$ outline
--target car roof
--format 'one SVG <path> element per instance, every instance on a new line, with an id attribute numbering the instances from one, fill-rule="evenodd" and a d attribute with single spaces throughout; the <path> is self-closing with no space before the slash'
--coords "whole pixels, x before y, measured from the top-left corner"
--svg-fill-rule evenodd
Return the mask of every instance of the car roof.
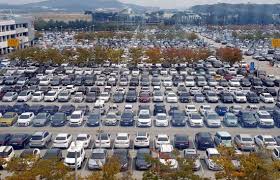
<path id="1" fill-rule="evenodd" d="M 163 144 L 161 145 L 160 146 L 160 152 L 172 152 L 173 150 L 173 146 L 169 144 Z"/>
<path id="2" fill-rule="evenodd" d="M 258 114 L 263 115 L 270 115 L 267 111 L 263 110 L 259 110 L 258 113 Z"/>
<path id="3" fill-rule="evenodd" d="M 231 136 L 229 132 L 225 131 L 218 131 L 217 134 L 219 134 L 219 135 L 224 137 L 227 136 L 227 137 Z"/>
<path id="4" fill-rule="evenodd" d="M 209 152 L 207 153 L 214 154 L 219 154 L 218 150 L 215 148 L 208 148 L 205 150 Z"/>
<path id="5" fill-rule="evenodd" d="M 126 133 L 117 133 L 117 136 L 128 136 L 130 134 Z"/>

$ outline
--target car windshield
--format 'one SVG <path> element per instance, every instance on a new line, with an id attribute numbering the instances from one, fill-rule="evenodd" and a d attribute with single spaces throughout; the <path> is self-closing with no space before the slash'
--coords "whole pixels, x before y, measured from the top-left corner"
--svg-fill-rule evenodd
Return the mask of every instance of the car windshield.
<path id="1" fill-rule="evenodd" d="M 81 115 L 79 114 L 72 114 L 71 117 L 71 119 L 80 119 L 81 117 Z"/>
<path id="2" fill-rule="evenodd" d="M 219 118 L 218 115 L 214 114 L 209 114 L 208 116 L 207 114 L 207 119 L 211 119 L 210 120 L 212 119 L 215 120 Z"/>
<path id="3" fill-rule="evenodd" d="M 108 114 L 107 117 L 107 119 L 115 119 L 116 117 L 116 115 L 114 114 Z"/>
<path id="4" fill-rule="evenodd" d="M 166 120 L 166 115 L 157 115 L 157 119 L 160 120 Z"/>
<path id="5" fill-rule="evenodd" d="M 148 114 L 140 114 L 139 117 L 139 119 L 149 119 L 150 117 L 150 115 Z"/>
<path id="6" fill-rule="evenodd" d="M 252 138 L 247 137 L 243 137 L 242 140 L 242 141 L 246 141 L 251 142 L 253 141 Z"/>
<path id="7" fill-rule="evenodd" d="M 46 114 L 43 114 L 39 113 L 36 117 L 36 119 L 45 119 L 46 118 Z"/>
<path id="8" fill-rule="evenodd" d="M 49 92 L 45 95 L 48 96 L 53 96 L 57 93 L 55 92 Z"/>
<path id="9" fill-rule="evenodd" d="M 60 96 L 66 96 L 70 95 L 66 92 L 62 92 L 61 94 L 60 92 Z"/>
<path id="10" fill-rule="evenodd" d="M 29 119 L 31 117 L 28 115 L 22 115 L 21 114 L 20 119 Z"/>
<path id="11" fill-rule="evenodd" d="M 55 138 L 57 139 L 55 140 L 66 140 L 66 137 L 59 136 Z"/>
<path id="12" fill-rule="evenodd" d="M 42 140 L 42 136 L 33 135 L 31 138 L 33 140 Z"/>
<path id="13" fill-rule="evenodd" d="M 193 119 L 201 119 L 201 116 L 198 114 L 192 114 L 191 117 Z"/>
<path id="14" fill-rule="evenodd" d="M 168 141 L 168 138 L 166 137 L 160 137 L 159 136 L 158 141 Z"/>
<path id="15" fill-rule="evenodd" d="M 117 136 L 116 140 L 117 139 L 118 140 L 128 140 L 127 136 Z"/>
<path id="16" fill-rule="evenodd" d="M 66 158 L 73 158 L 77 157 L 78 159 L 80 156 L 80 152 L 75 152 L 77 153 L 73 152 L 68 152 Z M 75 154 L 76 154 L 76 155 L 75 156 Z"/>
<path id="17" fill-rule="evenodd" d="M 41 96 L 41 93 L 40 92 L 36 92 L 32 95 L 35 96 Z"/>
<path id="18" fill-rule="evenodd" d="M 87 137 L 85 136 L 79 136 L 75 139 L 78 141 L 83 141 L 87 140 Z"/>
<path id="19" fill-rule="evenodd" d="M 7 158 L 9 156 L 9 152 L 0 152 L 0 157 L 3 158 Z"/>
<path id="20" fill-rule="evenodd" d="M 259 118 L 264 119 L 271 119 L 271 116 L 268 114 L 264 114 L 266 115 L 259 115 Z"/>
<path id="21" fill-rule="evenodd" d="M 100 134 L 102 135 L 98 135 L 97 137 L 100 141 L 100 139 L 103 140 L 108 140 L 108 136 L 104 134 Z"/>
<path id="22" fill-rule="evenodd" d="M 92 159 L 105 159 L 105 154 L 103 153 L 92 153 L 91 158 Z"/>
<path id="23" fill-rule="evenodd" d="M 92 114 L 90 115 L 89 115 L 88 119 L 99 119 L 99 116 L 101 115 L 97 114 Z"/>
<path id="24" fill-rule="evenodd" d="M 10 97 L 8 96 L 13 96 L 14 94 L 14 92 L 8 92 L 4 95 L 6 96 Z"/>
<path id="25" fill-rule="evenodd" d="M 272 138 L 264 138 L 264 141 L 267 142 L 274 142 L 276 141 Z"/>
<path id="26" fill-rule="evenodd" d="M 8 113 L 4 114 L 3 118 L 13 118 L 14 116 L 14 115 L 9 113 L 7 114 Z"/>
<path id="27" fill-rule="evenodd" d="M 133 116 L 133 114 L 131 113 L 123 113 L 122 116 L 122 118 L 126 118 L 124 119 L 128 118 L 132 118 Z"/>
<path id="28" fill-rule="evenodd" d="M 52 119 L 55 120 L 64 120 L 65 118 L 64 114 L 55 114 Z"/>

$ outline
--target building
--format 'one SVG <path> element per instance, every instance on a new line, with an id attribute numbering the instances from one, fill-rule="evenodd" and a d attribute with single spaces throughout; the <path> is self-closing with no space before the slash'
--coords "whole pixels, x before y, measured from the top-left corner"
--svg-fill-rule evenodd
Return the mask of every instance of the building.
<path id="1" fill-rule="evenodd" d="M 35 34 L 33 22 L 31 18 L 25 18 L 14 16 L 10 16 L 12 17 L 0 17 L 0 55 L 6 54 L 11 52 L 15 50 L 15 48 L 21 49 L 33 45 L 34 41 Z M 8 44 L 8 40 L 11 39 L 18 39 L 19 43 L 18 47 L 9 47 Z"/>

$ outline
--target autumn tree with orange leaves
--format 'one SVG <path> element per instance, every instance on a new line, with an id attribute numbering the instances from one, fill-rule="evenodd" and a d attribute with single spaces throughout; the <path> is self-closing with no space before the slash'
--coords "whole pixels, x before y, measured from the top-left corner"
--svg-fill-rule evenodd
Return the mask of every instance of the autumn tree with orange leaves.
<path id="1" fill-rule="evenodd" d="M 145 51 L 145 54 L 148 58 L 147 63 L 151 63 L 155 64 L 157 63 L 161 63 L 162 54 L 160 49 L 158 48 L 151 48 Z"/>
<path id="2" fill-rule="evenodd" d="M 233 64 L 242 60 L 242 54 L 240 49 L 236 48 L 231 48 L 227 47 L 225 48 L 221 48 L 217 49 L 216 54 L 217 57 L 223 61 L 227 62 L 231 64 Z"/>

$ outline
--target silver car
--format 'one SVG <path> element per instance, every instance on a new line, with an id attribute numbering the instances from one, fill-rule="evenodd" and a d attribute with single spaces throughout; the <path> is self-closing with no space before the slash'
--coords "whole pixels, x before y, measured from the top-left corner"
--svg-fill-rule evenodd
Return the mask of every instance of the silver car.
<path id="1" fill-rule="evenodd" d="M 102 169 L 103 165 L 106 163 L 108 155 L 107 152 L 107 150 L 103 149 L 93 149 L 93 150 L 89 159 L 88 163 L 88 167 L 90 170 L 101 169 Z"/>
<path id="2" fill-rule="evenodd" d="M 30 147 L 34 147 L 38 148 L 43 147 L 47 147 L 49 143 L 50 143 L 52 138 L 52 134 L 47 131 L 43 131 L 39 132 L 35 132 L 31 137 L 29 144 Z"/>

